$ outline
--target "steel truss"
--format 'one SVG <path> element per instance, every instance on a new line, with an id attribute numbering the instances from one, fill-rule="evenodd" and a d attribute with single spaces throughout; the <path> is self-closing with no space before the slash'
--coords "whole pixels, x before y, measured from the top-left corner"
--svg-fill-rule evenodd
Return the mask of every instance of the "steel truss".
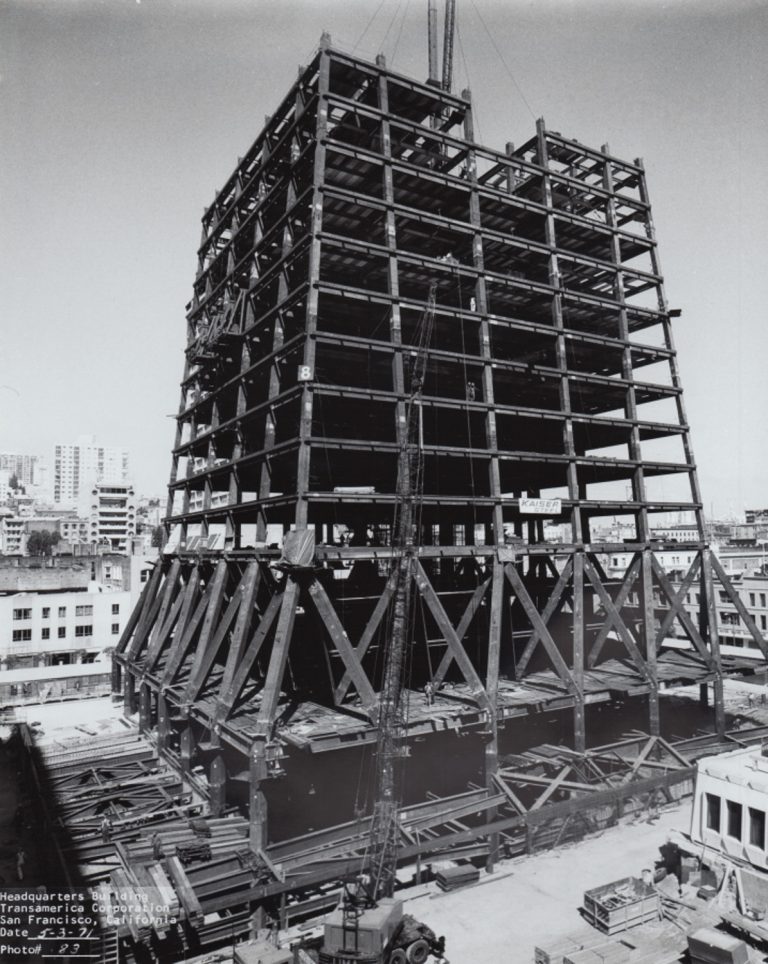
<path id="1" fill-rule="evenodd" d="M 338 745 L 375 740 L 378 638 L 392 594 L 392 579 L 382 574 L 377 592 L 356 600 L 352 614 L 329 566 L 339 551 L 316 546 L 313 566 L 275 568 L 276 559 L 166 559 L 155 571 L 115 656 L 115 682 L 143 731 L 155 730 L 158 746 L 188 776 L 202 767 L 214 814 L 240 800 L 234 785 L 248 789 L 252 846 L 262 850 L 270 841 L 264 785 L 282 774 L 282 760 L 291 747 L 315 749 L 298 706 L 313 704 L 318 721 L 331 712 Z M 423 620 L 414 627 L 411 662 L 416 686 L 430 684 L 435 696 L 412 692 L 407 732 L 411 738 L 450 726 L 478 730 L 486 740 L 486 786 L 493 793 L 498 772 L 499 729 L 514 717 L 543 709 L 572 711 L 575 752 L 586 749 L 585 706 L 620 693 L 647 697 L 650 734 L 660 736 L 659 693 L 661 686 L 688 681 L 713 685 L 717 730 L 725 729 L 722 682 L 726 674 L 753 672 L 755 660 L 721 658 L 713 612 L 716 584 L 729 593 L 763 655 L 767 646 L 713 554 L 700 548 L 679 586 L 673 586 L 651 549 L 637 548 L 622 579 L 607 579 L 596 551 L 574 551 L 567 556 L 478 546 L 463 586 L 446 589 L 436 568 L 447 560 L 442 550 L 423 549 L 414 565 L 414 588 Z M 693 586 L 704 602 L 695 624 L 682 604 Z M 675 633 L 689 644 L 686 650 L 664 646 Z M 375 551 L 363 562 L 385 562 L 389 550 Z"/>
<path id="2" fill-rule="evenodd" d="M 339 902 L 339 879 L 358 868 L 369 835 L 370 816 L 275 843 L 255 853 L 248 848 L 248 822 L 234 814 L 189 822 L 186 806 L 115 815 L 114 831 L 108 843 L 102 840 L 100 828 L 70 812 L 70 791 L 88 795 L 103 777 L 134 768 L 136 784 L 146 791 L 152 782 L 147 767 L 160 765 L 146 741 L 133 739 L 134 761 L 126 761 L 125 742 L 118 737 L 93 749 L 87 758 L 63 760 L 47 756 L 33 765 L 39 777 L 47 775 L 59 787 L 45 820 L 71 886 L 97 882 L 100 899 L 109 904 L 108 874 L 114 891 L 144 893 L 156 909 L 154 918 L 139 925 L 127 919 L 116 931 L 128 960 L 191 954 L 231 943 L 234 935 L 245 934 L 253 924 L 253 914 L 278 917 L 282 928 L 324 912 Z M 617 742 L 580 753 L 562 746 L 541 745 L 505 759 L 494 777 L 494 791 L 476 785 L 452 797 L 432 798 L 401 810 L 398 821 L 400 862 L 413 867 L 417 883 L 428 870 L 428 864 L 444 857 L 482 859 L 494 852 L 515 856 L 548 849 L 691 794 L 697 758 L 721 751 L 764 742 L 768 728 L 763 726 L 672 742 L 646 733 L 634 732 Z M 178 853 L 184 846 L 198 847 L 202 841 L 211 852 L 183 864 Z M 181 923 L 169 927 L 164 909 Z M 203 823 L 207 836 L 200 837 L 194 825 Z M 79 776 L 87 789 L 75 791 Z"/>
<path id="3" fill-rule="evenodd" d="M 765 657 L 766 645 L 704 540 L 701 501 L 643 165 L 564 137 L 538 121 L 534 138 L 500 153 L 475 142 L 470 92 L 458 96 L 340 52 L 327 37 L 204 215 L 170 481 L 167 523 L 170 541 L 117 647 L 112 687 L 188 782 L 200 781 L 215 815 L 236 804 L 248 811 L 253 852 L 276 843 L 268 822 L 267 792 L 298 750 L 314 752 L 375 741 L 381 645 L 393 592 L 391 530 L 417 326 L 435 282 L 434 330 L 421 389 L 420 436 L 424 489 L 411 588 L 416 610 L 410 650 L 408 738 L 474 730 L 485 739 L 485 800 L 500 801 L 499 736 L 512 719 L 543 710 L 572 712 L 574 751 L 587 749 L 585 706 L 621 693 L 646 697 L 651 736 L 660 737 L 659 689 L 672 681 L 713 684 L 717 730 L 724 730 L 722 678 L 755 665 L 720 655 L 714 593 L 719 582 Z M 655 514 L 693 512 L 699 539 L 676 547 L 694 560 L 677 584 L 663 571 L 650 535 Z M 594 521 L 618 515 L 631 520 L 633 538 L 614 545 L 593 542 Z M 571 527 L 568 545 L 546 545 L 544 518 Z M 604 559 L 615 551 L 632 554 L 623 576 L 608 578 Z M 653 490 L 658 476 L 687 493 L 671 502 Z M 694 589 L 702 600 L 698 619 L 689 618 L 682 603 Z M 543 498 L 551 498 L 547 516 L 529 514 Z M 686 642 L 683 651 L 666 645 L 673 632 Z M 283 549 L 267 547 L 276 525 Z"/>

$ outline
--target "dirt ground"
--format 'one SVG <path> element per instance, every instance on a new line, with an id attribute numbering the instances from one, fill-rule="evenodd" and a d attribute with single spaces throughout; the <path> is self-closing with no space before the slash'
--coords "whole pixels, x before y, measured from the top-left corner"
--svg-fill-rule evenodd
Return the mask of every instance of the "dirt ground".
<path id="1" fill-rule="evenodd" d="M 446 937 L 446 956 L 450 964 L 533 964 L 535 946 L 569 934 L 595 935 L 595 931 L 581 918 L 578 908 L 582 905 L 584 891 L 630 875 L 638 877 L 643 869 L 652 868 L 670 831 L 687 828 L 690 817 L 690 800 L 683 805 L 663 811 L 654 818 L 646 818 L 633 824 L 612 828 L 578 843 L 540 854 L 504 862 L 493 875 L 483 875 L 480 883 L 449 893 L 443 893 L 430 883 L 428 894 L 407 902 L 406 910 Z"/>
<path id="2" fill-rule="evenodd" d="M 493 875 L 483 875 L 478 884 L 450 893 L 442 893 L 434 883 L 427 885 L 430 893 L 408 901 L 406 910 L 446 937 L 446 955 L 451 964 L 533 964 L 535 946 L 569 934 L 594 935 L 595 931 L 581 917 L 578 910 L 582 904 L 584 891 L 630 875 L 638 876 L 659 857 L 658 850 L 672 830 L 687 830 L 691 808 L 691 799 L 652 818 L 645 817 L 633 824 L 614 827 L 581 842 L 536 855 L 503 862 Z M 726 679 L 724 689 L 725 711 L 746 726 L 768 723 L 768 686 Z M 665 694 L 699 701 L 699 685 L 666 690 Z"/>
<path id="3" fill-rule="evenodd" d="M 768 725 L 768 685 L 754 683 L 733 679 L 725 679 L 724 684 L 724 701 L 726 714 L 738 717 L 746 726 L 754 723 Z M 678 687 L 664 691 L 663 693 L 698 701 L 699 697 L 699 688 L 697 684 L 692 686 Z"/>

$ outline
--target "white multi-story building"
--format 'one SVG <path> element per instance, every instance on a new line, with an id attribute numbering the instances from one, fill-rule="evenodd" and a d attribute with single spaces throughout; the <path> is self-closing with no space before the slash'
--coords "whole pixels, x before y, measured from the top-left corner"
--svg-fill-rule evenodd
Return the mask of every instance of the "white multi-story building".
<path id="1" fill-rule="evenodd" d="M 144 557 L 108 554 L 96 556 L 70 557 L 66 560 L 53 559 L 43 567 L 33 567 L 25 559 L 0 567 L 0 670 L 46 665 L 92 662 L 100 653 L 107 662 L 109 653 L 116 645 L 152 569 L 154 560 Z"/>
<path id="2" fill-rule="evenodd" d="M 0 452 L 0 470 L 8 471 L 9 476 L 15 476 L 23 486 L 32 485 L 38 481 L 36 476 L 40 461 L 39 456 L 5 452 Z"/>
<path id="3" fill-rule="evenodd" d="M 98 545 L 109 545 L 112 549 L 122 552 L 129 552 L 131 541 L 136 533 L 136 498 L 132 484 L 128 482 L 95 483 L 88 494 L 87 502 L 83 498 L 81 514 L 88 517 L 88 542 Z"/>
<path id="4" fill-rule="evenodd" d="M 62 663 L 92 662 L 99 653 L 116 645 L 131 609 L 131 593 L 127 591 L 104 591 L 95 587 L 92 591 L 71 591 L 40 593 L 18 593 L 0 597 L 0 665 L 3 669 L 42 664 L 55 665 Z"/>
<path id="5" fill-rule="evenodd" d="M 129 455 L 127 449 L 97 445 L 94 436 L 81 436 L 75 444 L 60 444 L 55 446 L 54 461 L 53 499 L 57 505 L 71 507 L 77 504 L 83 493 L 89 490 L 96 483 L 119 483 L 127 480 L 129 467 Z"/>
<path id="6" fill-rule="evenodd" d="M 7 555 L 20 555 L 25 552 L 26 544 L 26 530 L 28 518 L 11 515 L 3 515 L 0 519 L 0 554 Z"/>
<path id="7" fill-rule="evenodd" d="M 10 486 L 11 472 L 6 469 L 0 469 L 0 505 L 7 505 L 7 504 L 12 493 Z"/>

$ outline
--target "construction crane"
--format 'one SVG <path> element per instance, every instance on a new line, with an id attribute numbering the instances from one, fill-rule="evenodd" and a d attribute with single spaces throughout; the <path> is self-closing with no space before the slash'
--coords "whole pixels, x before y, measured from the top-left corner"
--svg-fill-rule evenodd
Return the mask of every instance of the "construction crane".
<path id="1" fill-rule="evenodd" d="M 428 83 L 450 92 L 452 87 L 454 54 L 454 42 L 456 22 L 456 0 L 445 0 L 442 79 L 438 78 L 438 23 L 437 0 L 428 0 Z"/>
<path id="2" fill-rule="evenodd" d="M 403 704 L 404 669 L 410 632 L 412 570 L 415 553 L 414 533 L 418 532 L 423 488 L 423 442 L 422 395 L 434 322 L 437 284 L 433 282 L 416 332 L 405 410 L 405 423 L 400 439 L 395 513 L 391 542 L 393 553 L 391 576 L 395 579 L 389 630 L 384 641 L 384 666 L 377 721 L 378 729 L 376 756 L 377 775 L 371 828 L 361 875 L 353 885 L 345 887 L 342 903 L 326 923 L 323 948 L 320 952 L 320 964 L 423 964 L 431 954 L 442 959 L 444 943 L 428 926 L 403 913 L 401 901 L 393 899 L 399 839 L 398 761 L 402 758 L 405 741 L 405 716 Z"/>

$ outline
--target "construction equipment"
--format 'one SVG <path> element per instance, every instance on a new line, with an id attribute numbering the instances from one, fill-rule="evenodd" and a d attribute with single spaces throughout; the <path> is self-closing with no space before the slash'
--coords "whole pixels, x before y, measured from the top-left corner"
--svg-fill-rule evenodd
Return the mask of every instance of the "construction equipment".
<path id="1" fill-rule="evenodd" d="M 372 825 L 362 873 L 353 885 L 345 887 L 341 903 L 325 924 L 324 942 L 320 955 L 320 964 L 423 964 L 431 954 L 442 958 L 444 939 L 403 911 L 402 902 L 393 898 L 396 871 L 399 828 L 398 760 L 403 756 L 405 723 L 402 699 L 404 665 L 410 622 L 412 569 L 415 551 L 414 532 L 419 530 L 420 496 L 423 490 L 423 434 L 421 401 L 434 322 L 437 284 L 432 281 L 424 311 L 418 325 L 410 369 L 410 382 L 400 439 L 396 508 L 391 542 L 393 550 L 392 573 L 395 583 L 389 628 L 384 641 L 384 668 L 378 708 L 377 773 Z"/>

